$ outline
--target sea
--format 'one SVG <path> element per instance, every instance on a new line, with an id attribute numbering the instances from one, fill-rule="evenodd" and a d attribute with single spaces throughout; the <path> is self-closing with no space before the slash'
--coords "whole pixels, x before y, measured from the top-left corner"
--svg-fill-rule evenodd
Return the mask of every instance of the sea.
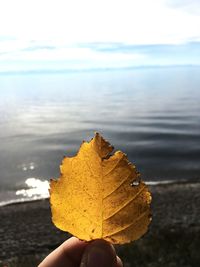
<path id="1" fill-rule="evenodd" d="M 89 141 L 97 131 L 114 146 L 115 151 L 120 150 L 127 154 L 128 158 L 137 168 L 143 180 L 153 186 L 160 184 L 191 182 L 200 182 L 200 66 L 176 66 L 172 67 L 155 67 L 109 70 L 100 70 L 71 72 L 67 71 L 58 72 L 36 72 L 0 73 L 0 206 L 27 201 L 33 201 L 44 198 L 48 198 L 49 179 L 59 177 L 59 166 L 64 156 L 75 156 L 83 140 Z"/>

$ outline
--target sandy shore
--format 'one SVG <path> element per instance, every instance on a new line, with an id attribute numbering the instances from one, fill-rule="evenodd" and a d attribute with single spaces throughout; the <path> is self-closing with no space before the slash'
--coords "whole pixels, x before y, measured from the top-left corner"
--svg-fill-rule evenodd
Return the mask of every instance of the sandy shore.
<path id="1" fill-rule="evenodd" d="M 200 255 L 199 251 L 200 247 L 200 183 L 192 184 L 177 184 L 154 186 L 150 187 L 153 197 L 152 205 L 153 219 L 148 232 L 144 237 L 137 241 L 124 246 L 117 247 L 118 252 L 125 262 L 125 266 L 179 266 L 184 267 L 189 266 L 200 267 Z M 41 259 L 69 236 L 55 228 L 51 221 L 51 214 L 48 200 L 34 202 L 0 207 L 0 266 L 16 266 L 36 266 Z M 15 265 L 9 265 L 9 262 L 15 262 Z"/>

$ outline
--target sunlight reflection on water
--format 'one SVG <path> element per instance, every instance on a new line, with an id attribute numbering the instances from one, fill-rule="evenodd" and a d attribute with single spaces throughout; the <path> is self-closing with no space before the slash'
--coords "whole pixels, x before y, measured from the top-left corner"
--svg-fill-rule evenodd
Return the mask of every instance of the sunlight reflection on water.
<path id="1" fill-rule="evenodd" d="M 16 191 L 16 195 L 19 196 L 27 197 L 32 199 L 47 198 L 49 197 L 49 182 L 46 180 L 43 181 L 39 179 L 33 178 L 29 178 L 25 181 L 25 185 L 29 188 L 25 189 L 21 189 Z"/>

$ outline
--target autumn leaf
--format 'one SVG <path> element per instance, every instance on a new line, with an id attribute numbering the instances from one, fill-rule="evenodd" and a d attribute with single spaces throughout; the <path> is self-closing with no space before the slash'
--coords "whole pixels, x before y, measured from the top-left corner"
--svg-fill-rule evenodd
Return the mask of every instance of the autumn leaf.
<path id="1" fill-rule="evenodd" d="M 53 223 L 60 229 L 68 232 L 82 240 L 104 239 L 114 244 L 123 244 L 137 239 L 147 231 L 147 228 L 151 220 L 150 209 L 151 196 L 146 185 L 140 180 L 140 176 L 135 167 L 128 160 L 125 154 L 120 151 L 115 152 L 112 156 L 113 147 L 97 133 L 94 138 L 89 142 L 83 142 L 78 153 L 75 157 L 65 157 L 60 167 L 61 175 L 58 180 L 51 180 L 50 187 L 50 199 Z"/>

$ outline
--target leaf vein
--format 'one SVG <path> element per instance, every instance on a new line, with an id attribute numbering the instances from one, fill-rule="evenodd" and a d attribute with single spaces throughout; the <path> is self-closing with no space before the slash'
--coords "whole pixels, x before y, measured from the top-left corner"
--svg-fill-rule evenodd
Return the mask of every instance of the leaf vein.
<path id="1" fill-rule="evenodd" d="M 105 237 L 109 237 L 107 236 L 112 237 L 114 235 L 124 231 L 125 230 L 134 225 L 140 220 L 148 213 L 149 213 L 149 210 L 148 209 L 144 211 L 140 216 L 136 218 L 136 220 L 131 222 L 130 224 L 126 225 L 122 228 L 120 230 L 114 231 Z"/>
<path id="2" fill-rule="evenodd" d="M 110 192 L 105 196 L 104 197 L 103 199 L 105 200 L 106 198 L 110 196 L 118 189 L 125 183 L 132 174 L 133 173 L 129 173 L 127 177 L 121 181 L 121 182 L 114 190 Z"/>
<path id="3" fill-rule="evenodd" d="M 110 215 L 106 218 L 104 218 L 104 222 L 105 221 L 109 219 L 115 215 L 124 208 L 128 205 L 139 196 L 144 189 L 145 188 L 145 184 L 137 193 L 138 194 L 136 194 L 130 199 L 126 202 L 125 203 L 125 204 L 119 207 L 114 213 Z"/>
<path id="4" fill-rule="evenodd" d="M 117 162 L 114 167 L 112 167 L 105 175 L 104 173 L 104 177 L 108 176 L 109 175 L 113 172 L 113 169 L 114 171 L 119 164 L 123 158 L 122 156 Z"/>

